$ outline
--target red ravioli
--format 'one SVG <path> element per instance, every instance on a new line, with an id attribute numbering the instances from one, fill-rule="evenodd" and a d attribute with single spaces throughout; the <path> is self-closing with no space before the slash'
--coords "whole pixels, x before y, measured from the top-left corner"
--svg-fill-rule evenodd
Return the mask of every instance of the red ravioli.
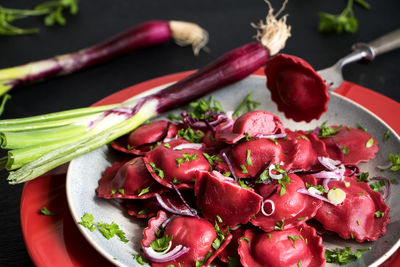
<path id="1" fill-rule="evenodd" d="M 213 253 L 204 264 L 206 266 L 221 252 L 230 241 L 231 235 L 226 236 L 225 240 L 217 251 L 213 249 L 212 244 L 217 237 L 217 234 L 212 224 L 206 220 L 201 218 L 185 217 L 176 216 L 178 217 L 172 217 L 164 229 L 164 235 L 172 236 L 172 249 L 178 245 L 181 245 L 190 249 L 189 251 L 175 260 L 161 263 L 152 263 L 153 267 L 172 265 L 177 266 L 179 262 L 182 267 L 195 266 L 197 260 L 201 261 L 206 257 L 209 252 Z M 155 219 L 151 219 L 149 222 L 149 227 L 144 230 L 144 239 L 141 244 L 145 247 L 149 247 L 150 245 L 156 238 L 155 232 L 157 232 L 162 224 L 166 219 L 166 215 L 164 212 L 160 212 Z"/>
<path id="2" fill-rule="evenodd" d="M 252 229 L 246 230 L 244 237 L 239 240 L 239 247 L 238 251 L 240 256 L 243 267 L 269 267 L 282 266 L 289 267 L 306 266 L 311 267 L 324 266 L 326 262 L 324 255 L 326 250 L 322 245 L 322 238 L 317 235 L 315 229 L 303 224 L 300 228 L 291 228 L 286 230 L 267 233 Z"/>
<path id="3" fill-rule="evenodd" d="M 178 189 L 182 189 L 193 188 L 196 171 L 207 170 L 210 168 L 209 162 L 207 160 L 202 154 L 203 150 L 190 149 L 174 150 L 174 145 L 171 145 L 170 149 L 161 144 L 151 151 L 148 152 L 144 158 L 147 168 L 155 180 L 166 187 L 172 188 L 171 182 L 174 182 Z"/>
<path id="4" fill-rule="evenodd" d="M 343 238 L 347 239 L 352 238 L 359 242 L 376 240 L 386 233 L 386 226 L 390 220 L 388 215 L 389 209 L 383 200 L 381 194 L 372 190 L 367 183 L 361 182 L 357 182 L 355 178 L 346 178 L 346 181 L 350 183 L 350 187 L 346 187 L 344 181 L 337 181 L 329 183 L 329 189 L 334 187 L 342 189 L 346 193 L 346 197 L 343 203 L 335 206 L 329 203 L 324 202 L 322 206 L 318 211 L 315 217 L 323 226 L 327 230 L 335 232 Z M 385 216 L 378 218 L 374 216 L 377 211 L 383 212 Z"/>
<path id="5" fill-rule="evenodd" d="M 135 217 L 140 218 L 150 218 L 154 216 L 158 211 L 162 209 L 158 202 L 156 198 L 150 198 L 146 199 L 125 200 L 123 204 L 127 210 L 128 214 Z M 170 201 L 178 210 L 187 210 L 187 208 L 174 190 L 170 191 L 161 194 L 161 197 L 166 204 L 170 206 L 169 203 Z M 188 202 L 189 206 L 193 206 L 195 202 L 193 191 L 183 191 L 181 193 L 186 202 Z"/>
<path id="6" fill-rule="evenodd" d="M 335 137 L 321 139 L 326 145 L 329 156 L 333 159 L 340 159 L 341 155 L 338 154 L 337 146 L 344 147 L 348 149 L 348 153 L 344 155 L 344 164 L 355 165 L 361 162 L 367 162 L 371 159 L 375 157 L 375 153 L 378 152 L 378 142 L 368 133 L 362 130 L 355 128 L 349 127 L 343 127 Z M 337 128 L 337 126 L 332 126 L 332 128 Z M 337 145 L 335 143 L 336 141 Z"/>
<path id="7" fill-rule="evenodd" d="M 304 132 L 293 132 L 286 128 L 287 137 L 283 139 L 277 139 L 278 142 L 281 146 L 283 151 L 283 155 L 282 161 L 284 162 L 283 169 L 307 170 L 311 169 L 319 164 L 317 157 L 319 156 L 314 148 L 314 141 L 316 140 L 311 141 L 309 137 L 304 134 Z"/>
<path id="8" fill-rule="evenodd" d="M 125 163 L 117 169 L 115 164 L 106 170 L 103 176 L 99 181 L 99 186 L 96 190 L 98 196 L 105 198 L 143 199 L 153 197 L 157 193 L 161 193 L 167 191 L 168 189 L 162 186 L 154 180 L 148 171 L 142 158 L 139 157 Z"/>
<path id="9" fill-rule="evenodd" d="M 274 141 L 263 138 L 258 139 L 253 139 L 248 141 L 242 142 L 233 146 L 229 154 L 229 158 L 232 164 L 235 173 L 238 178 L 244 178 L 255 177 L 260 171 L 266 167 L 266 164 L 271 163 L 271 164 L 275 163 L 280 162 L 283 156 L 283 151 L 280 145 L 275 144 Z M 216 169 L 223 172 L 230 171 L 225 162 L 216 162 Z M 247 159 L 249 154 L 249 160 Z"/>
<path id="10" fill-rule="evenodd" d="M 167 138 L 172 138 L 176 136 L 178 130 L 176 126 L 169 121 L 159 120 L 160 121 L 155 121 L 148 124 L 145 124 L 139 127 L 127 136 L 122 136 L 110 145 L 115 149 L 125 153 L 137 155 L 143 155 L 150 150 L 150 146 Z"/>
<path id="11" fill-rule="evenodd" d="M 206 171 L 197 172 L 195 187 L 195 194 L 197 198 L 197 207 L 202 211 L 202 215 L 211 221 L 215 221 L 218 215 L 222 220 L 221 224 L 233 227 L 238 224 L 244 224 L 248 222 L 252 216 L 258 212 L 260 208 L 262 197 L 256 193 L 248 189 L 243 188 L 232 180 L 215 171 L 211 173 Z"/>
<path id="12" fill-rule="evenodd" d="M 304 121 L 308 122 L 314 119 L 318 119 L 327 110 L 328 106 L 329 96 L 327 86 L 324 81 L 308 63 L 299 57 L 285 54 L 278 54 L 266 61 L 265 72 L 267 79 L 267 87 L 271 92 L 271 98 L 277 104 L 278 110 L 284 113 L 287 117 L 297 121 Z"/>
<path id="13" fill-rule="evenodd" d="M 322 201 L 318 199 L 296 192 L 300 188 L 305 188 L 304 182 L 295 174 L 289 174 L 290 184 L 286 184 L 286 193 L 281 196 L 280 194 L 281 190 L 281 186 L 275 181 L 270 184 L 262 184 L 257 189 L 261 196 L 263 196 L 264 200 L 270 200 L 274 202 L 275 210 L 273 214 L 269 216 L 265 216 L 260 210 L 254 218 L 252 218 L 250 222 L 254 225 L 259 227 L 267 233 L 275 229 L 273 228 L 283 221 L 283 229 L 286 229 L 301 225 L 308 219 L 314 217 L 318 210 L 322 205 Z M 271 206 L 267 203 L 264 207 L 264 211 L 267 213 L 271 213 Z"/>
<path id="14" fill-rule="evenodd" d="M 234 124 L 232 132 L 226 132 L 217 134 L 216 139 L 231 144 L 235 143 L 246 136 L 246 132 L 250 137 L 255 137 L 258 135 L 268 135 L 278 133 L 282 133 L 284 129 L 283 125 L 280 119 L 275 115 L 271 113 L 264 111 L 252 111 L 244 114 L 237 119 Z"/>

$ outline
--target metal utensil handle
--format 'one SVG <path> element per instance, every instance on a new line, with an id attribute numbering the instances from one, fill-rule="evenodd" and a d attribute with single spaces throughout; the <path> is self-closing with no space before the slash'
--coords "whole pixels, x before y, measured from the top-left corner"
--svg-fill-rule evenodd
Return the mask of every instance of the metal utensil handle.
<path id="1" fill-rule="evenodd" d="M 357 43 L 352 46 L 352 49 L 356 51 L 365 51 L 363 52 L 367 55 L 363 58 L 369 61 L 373 60 L 375 56 L 388 52 L 395 49 L 400 48 L 400 29 L 396 30 L 391 32 L 383 36 L 382 36 L 375 40 L 368 43 Z"/>
<path id="2" fill-rule="evenodd" d="M 368 43 L 368 45 L 370 45 L 374 51 L 375 55 L 379 55 L 384 53 L 395 49 L 400 48 L 400 29 L 398 29 L 381 37 L 373 41 Z"/>

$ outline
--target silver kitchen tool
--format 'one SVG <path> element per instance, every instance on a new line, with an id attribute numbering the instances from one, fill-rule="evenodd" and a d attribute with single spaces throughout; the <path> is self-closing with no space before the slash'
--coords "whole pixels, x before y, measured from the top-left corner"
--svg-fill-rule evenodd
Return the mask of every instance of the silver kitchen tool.
<path id="1" fill-rule="evenodd" d="M 369 43 L 357 43 L 352 46 L 353 52 L 346 56 L 342 58 L 338 61 L 332 66 L 318 71 L 318 73 L 325 81 L 329 86 L 329 90 L 333 90 L 339 87 L 343 83 L 342 68 L 347 64 L 361 60 L 372 61 L 376 56 L 395 49 L 400 48 L 400 29 L 397 29 Z"/>

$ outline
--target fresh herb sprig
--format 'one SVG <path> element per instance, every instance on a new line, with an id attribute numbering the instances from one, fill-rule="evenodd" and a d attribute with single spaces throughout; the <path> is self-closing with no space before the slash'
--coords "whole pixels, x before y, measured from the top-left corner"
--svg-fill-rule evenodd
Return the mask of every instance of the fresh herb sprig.
<path id="1" fill-rule="evenodd" d="M 28 9 L 17 9 L 7 8 L 0 6 L 0 34 L 5 35 L 14 35 L 31 34 L 38 33 L 40 30 L 37 28 L 24 29 L 11 24 L 16 20 L 34 16 L 44 16 L 44 24 L 47 26 L 51 26 L 57 24 L 62 25 L 66 25 L 66 20 L 64 16 L 64 10 L 69 9 L 69 13 L 73 15 L 77 14 L 78 10 L 78 0 L 58 0 L 54 1 L 50 1 L 42 3 L 38 5 L 32 10 Z"/>
<path id="2" fill-rule="evenodd" d="M 233 117 L 239 117 L 239 116 L 243 110 L 247 111 L 247 112 L 255 110 L 260 104 L 259 102 L 252 100 L 252 98 L 253 92 L 252 92 L 248 94 L 235 110 L 233 114 Z"/>
<path id="3" fill-rule="evenodd" d="M 107 224 L 103 222 L 94 222 L 94 217 L 92 214 L 86 213 L 81 217 L 81 221 L 77 223 L 79 224 L 90 230 L 92 232 L 97 229 L 106 239 L 110 239 L 115 236 L 118 236 L 121 241 L 125 243 L 129 242 L 125 235 L 125 232 L 121 230 L 117 224 L 113 222 L 111 224 Z"/>
<path id="4" fill-rule="evenodd" d="M 358 21 L 354 15 L 353 4 L 354 2 L 366 9 L 370 9 L 370 5 L 366 1 L 362 0 L 348 0 L 347 6 L 340 14 L 336 15 L 324 12 L 319 12 L 319 19 L 320 17 L 319 26 L 319 32 L 335 32 L 340 34 L 344 32 L 351 33 L 355 33 L 358 28 Z"/>
<path id="5" fill-rule="evenodd" d="M 353 251 L 351 247 L 346 247 L 342 249 L 336 248 L 332 250 L 328 249 L 326 249 L 325 253 L 325 257 L 328 263 L 337 263 L 340 265 L 345 265 L 352 261 L 358 260 L 361 256 L 361 252 L 371 250 L 371 247 L 367 248 L 359 249 L 357 249 L 355 253 Z"/>

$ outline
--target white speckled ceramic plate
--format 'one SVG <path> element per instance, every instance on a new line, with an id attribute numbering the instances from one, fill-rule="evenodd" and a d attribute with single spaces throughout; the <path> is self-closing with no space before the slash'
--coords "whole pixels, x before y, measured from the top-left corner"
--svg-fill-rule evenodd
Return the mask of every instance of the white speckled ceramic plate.
<path id="1" fill-rule="evenodd" d="M 98 198 L 95 193 L 99 179 L 106 167 L 110 166 L 118 155 L 105 146 L 99 149 L 75 159 L 70 164 L 67 176 L 67 182 L 66 186 L 68 203 L 73 217 L 77 223 L 86 212 L 93 214 L 96 221 L 102 221 L 106 223 L 116 222 L 127 234 L 128 243 L 124 243 L 116 238 L 107 240 L 98 231 L 92 232 L 78 224 L 78 228 L 95 249 L 111 262 L 120 266 L 141 266 L 133 259 L 133 255 L 138 254 L 140 250 L 140 242 L 142 238 L 142 230 L 148 223 L 143 220 L 138 220 L 129 216 L 119 205 L 119 201 L 112 201 Z M 375 166 L 387 164 L 387 153 L 398 154 L 400 149 L 400 139 L 390 127 L 372 113 L 355 103 L 332 92 L 328 110 L 319 120 L 308 123 L 297 123 L 287 119 L 277 111 L 276 106 L 270 99 L 269 91 L 265 89 L 265 77 L 257 76 L 251 76 L 242 81 L 213 93 L 214 97 L 221 102 L 225 110 L 233 110 L 249 92 L 253 91 L 253 97 L 262 104 L 257 108 L 277 114 L 282 120 L 285 126 L 292 129 L 312 129 L 326 120 L 331 124 L 340 124 L 354 126 L 360 123 L 378 140 L 379 152 L 373 160 L 366 164 L 360 164 L 361 171 L 367 171 L 373 176 L 386 176 L 391 179 L 400 179 L 400 174 L 388 171 L 382 172 L 376 169 Z M 324 245 L 328 248 L 350 246 L 354 248 L 373 247 L 370 251 L 364 252 L 361 259 L 346 266 L 377 266 L 385 261 L 400 245 L 400 204 L 400 185 L 394 183 L 391 187 L 391 195 L 387 202 L 391 210 L 389 214 L 392 220 L 387 228 L 387 234 L 374 242 L 359 243 L 340 239 L 335 237 L 324 238 Z M 391 137 L 387 142 L 382 142 L 384 134 L 387 130 L 391 130 Z M 152 90 L 158 90 L 163 87 L 159 87 Z"/>

